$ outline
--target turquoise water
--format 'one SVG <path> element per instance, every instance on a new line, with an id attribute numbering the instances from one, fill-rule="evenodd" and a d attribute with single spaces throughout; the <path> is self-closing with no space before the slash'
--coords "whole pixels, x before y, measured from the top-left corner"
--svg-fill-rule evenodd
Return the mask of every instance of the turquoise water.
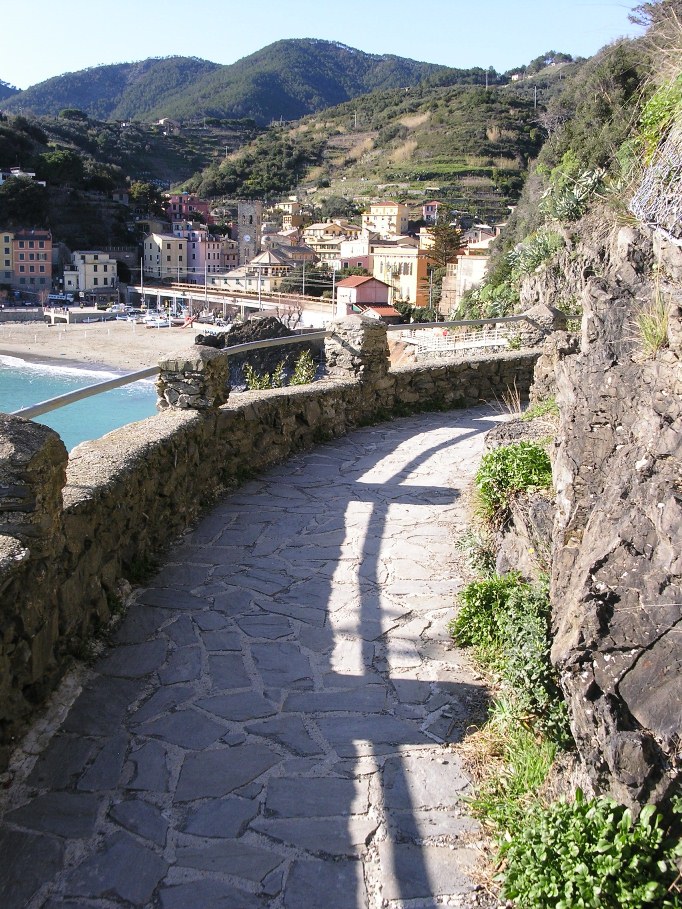
<path id="1" fill-rule="evenodd" d="M 100 437 L 112 430 L 132 422 L 143 419 L 156 413 L 156 396 L 154 379 L 137 382 L 64 407 L 40 417 L 34 420 L 51 427 L 59 433 L 69 451 L 80 442 Z M 16 357 L 0 356 L 0 412 L 8 413 L 68 392 L 116 377 L 118 372 L 30 362 Z"/>

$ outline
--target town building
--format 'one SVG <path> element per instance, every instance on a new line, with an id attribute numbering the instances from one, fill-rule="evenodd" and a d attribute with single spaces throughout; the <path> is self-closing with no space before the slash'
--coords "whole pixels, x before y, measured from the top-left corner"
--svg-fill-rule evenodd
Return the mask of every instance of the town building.
<path id="1" fill-rule="evenodd" d="M 433 200 L 434 201 L 426 202 L 422 207 L 422 219 L 428 224 L 434 224 L 438 223 L 439 217 L 439 210 L 443 209 L 443 203 Z"/>
<path id="2" fill-rule="evenodd" d="M 186 192 L 177 194 L 170 194 L 166 196 L 166 202 L 164 208 L 167 217 L 170 222 L 185 220 L 185 221 L 194 221 L 198 213 L 205 224 L 213 224 L 213 219 L 210 208 L 209 202 L 189 193 Z"/>
<path id="3" fill-rule="evenodd" d="M 263 212 L 263 203 L 259 201 L 238 201 L 237 236 L 240 266 L 250 261 L 261 251 L 261 243 Z"/>
<path id="4" fill-rule="evenodd" d="M 372 269 L 374 277 L 386 282 L 391 289 L 388 301 L 393 304 L 399 301 L 421 307 L 428 306 L 428 254 L 410 242 L 399 240 L 393 244 L 380 244 L 372 245 L 371 250 L 373 264 Z"/>
<path id="5" fill-rule="evenodd" d="M 378 202 L 370 205 L 369 212 L 363 213 L 361 221 L 362 229 L 376 232 L 382 237 L 386 237 L 406 234 L 408 229 L 408 207 L 402 203 L 390 202 Z"/>
<path id="6" fill-rule="evenodd" d="M 101 251 L 91 251 L 77 250 L 72 253 L 70 265 L 64 267 L 64 292 L 69 293 L 82 292 L 86 293 L 105 294 L 114 290 L 118 285 L 117 272 L 117 262 L 106 253 Z"/>
<path id="7" fill-rule="evenodd" d="M 52 237 L 50 231 L 41 229 L 23 230 L 0 230 L 2 261 L 0 272 L 3 283 L 9 284 L 13 289 L 32 293 L 49 292 L 52 286 Z"/>

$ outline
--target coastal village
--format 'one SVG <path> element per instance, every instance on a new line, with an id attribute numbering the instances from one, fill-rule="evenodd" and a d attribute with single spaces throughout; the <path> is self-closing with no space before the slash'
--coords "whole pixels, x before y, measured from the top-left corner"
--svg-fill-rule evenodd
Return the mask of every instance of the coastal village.
<path id="1" fill-rule="evenodd" d="M 313 207 L 294 194 L 268 206 L 262 201 L 238 201 L 232 211 L 186 192 L 163 194 L 164 218 L 133 210 L 127 191 L 116 191 L 110 202 L 128 207 L 131 226 L 140 238 L 139 246 L 72 250 L 55 241 L 49 229 L 0 229 L 1 246 L 0 289 L 6 305 L 25 303 L 46 306 L 80 304 L 97 305 L 101 308 L 138 304 L 140 287 L 200 287 L 239 295 L 258 295 L 261 300 L 285 290 L 304 296 L 334 298 L 335 314 L 363 313 L 389 321 L 409 321 L 414 310 L 423 310 L 435 321 L 455 312 L 465 292 L 480 283 L 486 272 L 490 245 L 502 227 L 480 223 L 464 212 L 452 212 L 436 199 L 419 204 L 382 200 L 370 203 L 357 224 L 341 218 L 313 222 Z M 434 227 L 445 222 L 454 229 L 440 279 L 434 288 Z M 1 171 L 0 182 L 10 179 L 35 179 L 35 174 L 14 168 Z"/>

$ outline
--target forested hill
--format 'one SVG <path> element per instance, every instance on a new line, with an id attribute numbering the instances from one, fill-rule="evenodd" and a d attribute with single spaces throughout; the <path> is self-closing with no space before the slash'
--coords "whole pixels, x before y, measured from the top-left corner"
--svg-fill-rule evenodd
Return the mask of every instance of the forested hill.
<path id="1" fill-rule="evenodd" d="M 0 101 L 4 101 L 10 98 L 14 95 L 20 91 L 13 86 L 1 80 L 0 81 Z"/>
<path id="2" fill-rule="evenodd" d="M 167 117 L 187 120 L 205 116 L 228 118 L 252 117 L 262 124 L 281 119 L 294 119 L 375 90 L 411 86 L 442 71 L 444 67 L 390 55 L 371 55 L 337 43 L 310 39 L 293 39 L 279 41 L 233 64 L 225 66 L 195 58 L 173 57 L 95 67 L 53 78 L 7 97 L 2 104 L 6 110 L 29 112 L 36 116 L 56 116 L 64 108 L 77 108 L 98 119 L 139 119 L 147 121 Z"/>

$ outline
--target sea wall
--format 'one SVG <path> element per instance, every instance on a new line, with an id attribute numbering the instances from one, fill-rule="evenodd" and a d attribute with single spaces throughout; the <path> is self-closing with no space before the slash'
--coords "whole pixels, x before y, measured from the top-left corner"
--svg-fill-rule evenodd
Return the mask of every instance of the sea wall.
<path id="1" fill-rule="evenodd" d="M 0 766 L 6 762 L 10 749 L 28 719 L 90 637 L 109 620 L 128 582 L 135 582 L 155 555 L 198 519 L 204 509 L 242 479 L 283 460 L 295 452 L 346 433 L 359 426 L 414 411 L 466 407 L 501 398 L 509 387 L 527 395 L 539 350 L 529 349 L 389 369 L 385 325 L 353 317 L 335 324 L 325 350 L 327 378 L 309 385 L 229 395 L 229 355 L 209 348 L 193 348 L 162 363 L 158 388 L 161 411 L 155 416 L 74 448 L 69 459 L 58 435 L 49 429 L 12 416 L 0 416 L 0 617 L 3 633 L 0 643 Z"/>

